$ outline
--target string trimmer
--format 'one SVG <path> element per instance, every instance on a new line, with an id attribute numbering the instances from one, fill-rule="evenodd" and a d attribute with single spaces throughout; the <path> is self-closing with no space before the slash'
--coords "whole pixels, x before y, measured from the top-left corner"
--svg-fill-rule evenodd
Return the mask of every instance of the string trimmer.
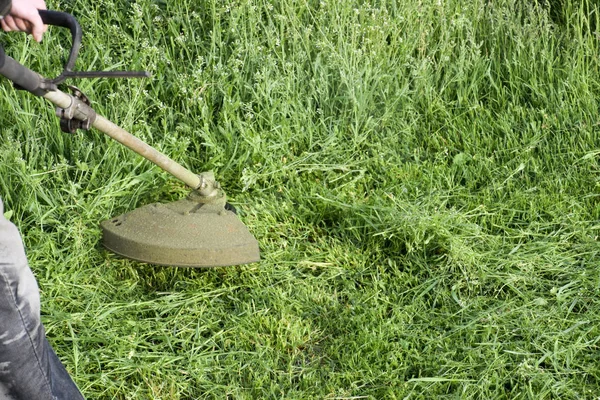
<path id="1" fill-rule="evenodd" d="M 198 267 L 221 266 L 250 263 L 260 260 L 258 243 L 227 203 L 225 194 L 212 172 L 194 173 L 95 112 L 86 96 L 74 87 L 71 94 L 63 92 L 57 88 L 68 78 L 113 77 L 145 77 L 150 76 L 145 72 L 113 71 L 107 72 L 79 72 L 73 71 L 81 43 L 82 32 L 77 20 L 70 14 L 53 11 L 39 11 L 45 24 L 67 28 L 71 31 L 72 45 L 68 59 L 61 74 L 57 78 L 47 79 L 7 56 L 0 44 L 0 74 L 12 81 L 16 87 L 48 100 L 56 106 L 62 131 L 73 133 L 77 130 L 95 128 L 132 150 L 188 185 L 193 190 L 185 199 L 166 204 L 158 203 L 150 204 L 102 222 L 103 244 L 109 250 L 125 257 L 153 264 Z"/>

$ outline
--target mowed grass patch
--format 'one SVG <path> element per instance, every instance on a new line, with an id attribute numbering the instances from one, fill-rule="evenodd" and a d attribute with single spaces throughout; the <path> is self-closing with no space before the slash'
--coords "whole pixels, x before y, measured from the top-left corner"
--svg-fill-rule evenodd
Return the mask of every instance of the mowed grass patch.
<path id="1" fill-rule="evenodd" d="M 203 270 L 147 266 L 116 257 L 101 248 L 98 222 L 152 201 L 169 201 L 186 195 L 184 186 L 95 131 L 64 136 L 48 104 L 2 84 L 1 194 L 10 217 L 22 230 L 31 265 L 41 285 L 43 317 L 50 340 L 87 398 L 148 399 L 226 398 L 593 398 L 599 391 L 598 355 L 599 223 L 598 10 L 595 2 L 455 1 L 307 2 L 177 1 L 167 3 L 144 1 L 49 4 L 75 14 L 85 28 L 84 43 L 78 65 L 80 69 L 148 69 L 154 76 L 148 80 L 92 80 L 78 82 L 98 111 L 195 171 L 213 169 L 261 245 L 262 261 L 253 265 Z M 2 36 L 9 54 L 47 76 L 58 73 L 69 35 L 53 27 L 40 46 L 14 34 Z"/>

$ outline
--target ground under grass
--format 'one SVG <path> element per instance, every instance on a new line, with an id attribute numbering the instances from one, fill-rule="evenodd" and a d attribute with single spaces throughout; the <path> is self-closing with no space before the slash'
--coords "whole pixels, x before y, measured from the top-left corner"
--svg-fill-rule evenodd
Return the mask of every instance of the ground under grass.
<path id="1" fill-rule="evenodd" d="M 147 80 L 91 80 L 77 82 L 99 112 L 196 171 L 213 169 L 260 245 L 263 261 L 252 265 L 204 270 L 148 266 L 116 257 L 101 248 L 98 222 L 146 203 L 172 200 L 186 195 L 186 187 L 95 131 L 70 136 L 62 133 L 48 103 L 14 89 L 4 80 L 0 85 L 0 190 L 9 218 L 21 228 L 31 264 L 41 287 L 43 316 L 50 340 L 84 394 L 91 399 L 312 399 L 435 399 L 594 399 L 600 392 L 600 128 L 599 9 L 595 1 L 322 1 L 77 0 L 49 3 L 49 7 L 74 13 L 86 32 L 78 69 L 148 69 L 154 76 Z M 56 75 L 69 45 L 68 34 L 53 27 L 40 46 L 17 34 L 1 35 L 9 54 L 45 75 Z"/>

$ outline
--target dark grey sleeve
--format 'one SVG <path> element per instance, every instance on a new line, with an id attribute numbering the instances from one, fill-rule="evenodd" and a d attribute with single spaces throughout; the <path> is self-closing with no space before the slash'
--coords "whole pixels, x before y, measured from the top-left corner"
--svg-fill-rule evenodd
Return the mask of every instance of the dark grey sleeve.
<path id="1" fill-rule="evenodd" d="M 6 15 L 10 12 L 12 5 L 12 0 L 0 0 L 0 18 L 4 17 Z"/>

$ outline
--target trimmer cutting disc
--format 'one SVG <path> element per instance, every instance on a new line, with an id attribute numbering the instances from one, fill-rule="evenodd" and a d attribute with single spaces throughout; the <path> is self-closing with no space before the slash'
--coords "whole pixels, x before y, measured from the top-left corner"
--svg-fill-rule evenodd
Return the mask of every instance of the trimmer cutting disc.
<path id="1" fill-rule="evenodd" d="M 104 246 L 113 252 L 128 258 L 152 264 L 193 267 L 208 267 L 244 264 L 260 261 L 258 243 L 245 226 L 234 213 L 218 205 L 200 203 L 189 198 L 166 204 L 156 203 L 144 206 L 101 223 Z"/>

